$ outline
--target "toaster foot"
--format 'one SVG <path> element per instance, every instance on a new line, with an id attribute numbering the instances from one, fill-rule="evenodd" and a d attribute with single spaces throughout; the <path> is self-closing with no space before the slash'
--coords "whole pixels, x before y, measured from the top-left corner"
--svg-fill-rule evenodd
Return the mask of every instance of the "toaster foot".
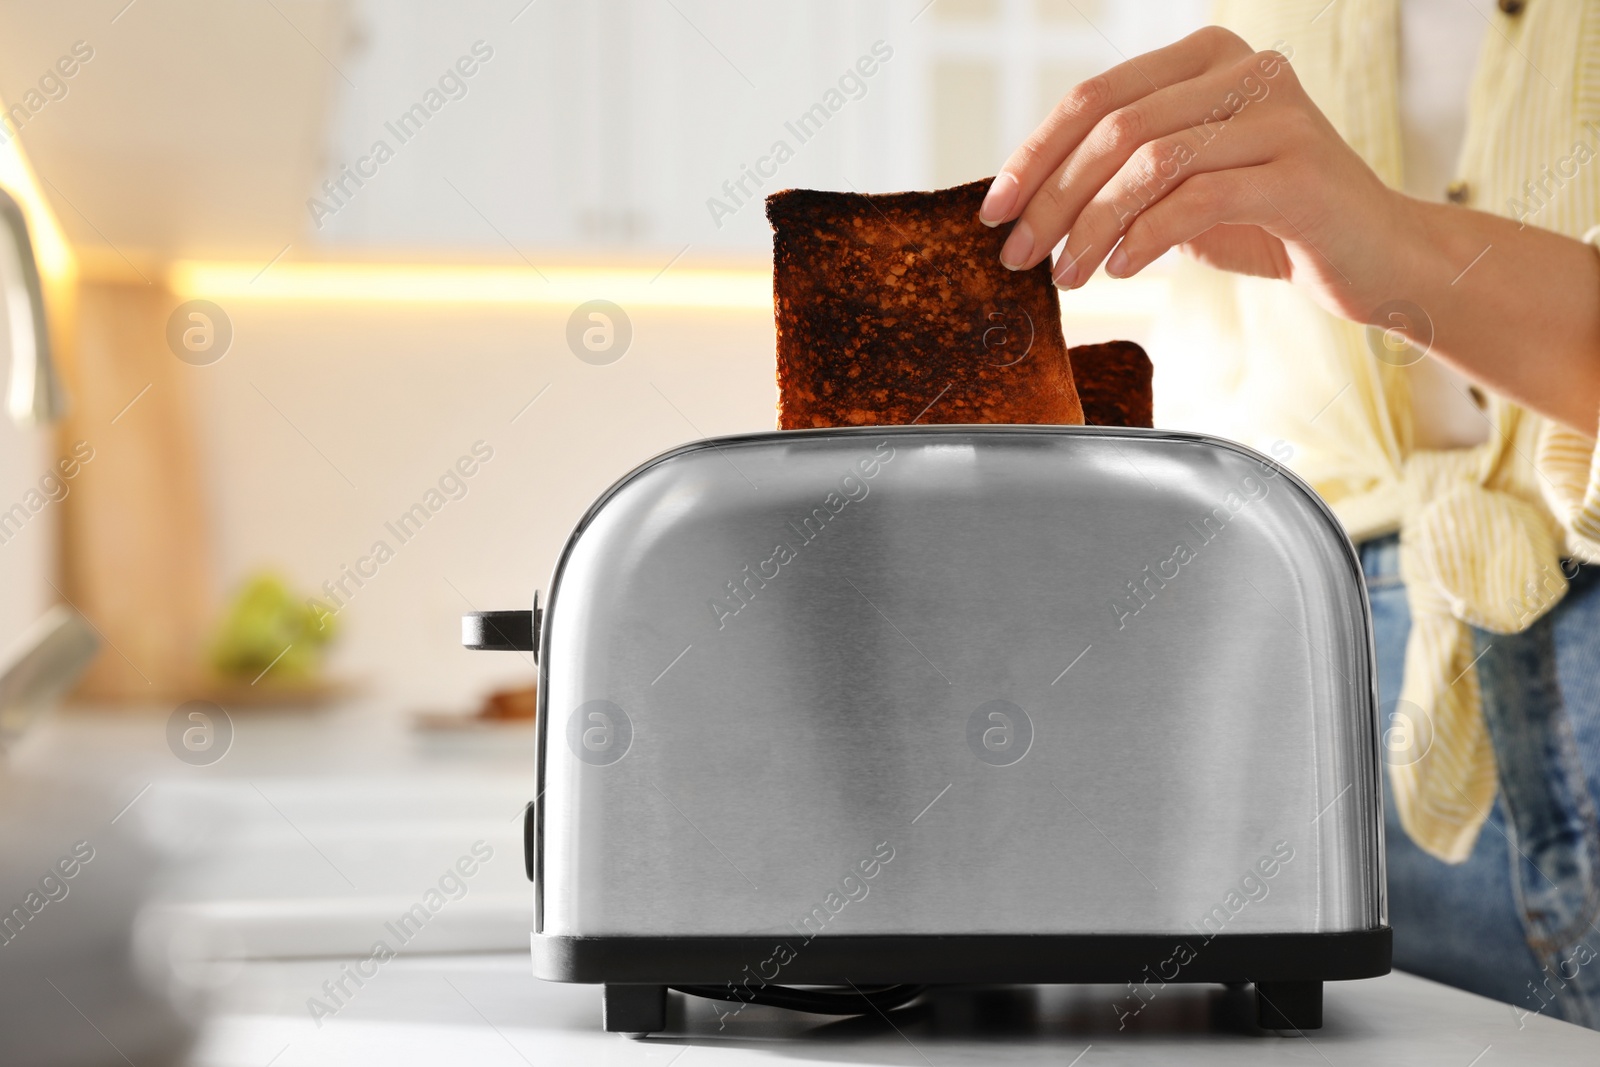
<path id="1" fill-rule="evenodd" d="M 1264 1029 L 1301 1031 L 1321 1028 L 1323 983 L 1319 981 L 1276 981 L 1272 982 L 1256 982 L 1255 990 L 1258 1025 Z"/>
<path id="2" fill-rule="evenodd" d="M 660 985 L 611 984 L 604 985 L 603 1000 L 603 1029 L 608 1032 L 640 1036 L 663 1030 L 665 1026 L 667 986 Z"/>

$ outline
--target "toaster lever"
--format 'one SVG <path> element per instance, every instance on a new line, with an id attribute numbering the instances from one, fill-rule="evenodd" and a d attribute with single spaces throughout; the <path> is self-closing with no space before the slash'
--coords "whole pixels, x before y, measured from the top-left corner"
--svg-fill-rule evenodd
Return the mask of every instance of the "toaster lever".
<path id="1" fill-rule="evenodd" d="M 536 609 L 475 612 L 464 614 L 462 618 L 462 643 L 467 649 L 497 651 L 537 651 L 537 626 Z"/>
<path id="2" fill-rule="evenodd" d="M 537 801 L 531 801 L 525 807 L 523 821 L 523 844 L 525 873 L 528 881 L 537 883 L 538 828 L 537 821 Z"/>

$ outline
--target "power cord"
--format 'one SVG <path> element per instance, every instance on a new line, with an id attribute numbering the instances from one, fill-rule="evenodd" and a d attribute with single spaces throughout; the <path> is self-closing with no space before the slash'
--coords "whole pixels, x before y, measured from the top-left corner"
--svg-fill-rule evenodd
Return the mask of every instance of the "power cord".
<path id="1" fill-rule="evenodd" d="M 837 1015 L 862 1015 L 871 1011 L 886 1012 L 905 1005 L 924 993 L 929 987 L 924 985 L 901 984 L 897 985 L 854 987 L 820 987 L 802 988 L 786 986 L 766 985 L 759 988 L 720 986 L 671 986 L 676 991 L 697 997 L 740 1003 L 751 1003 L 816 1014 Z"/>

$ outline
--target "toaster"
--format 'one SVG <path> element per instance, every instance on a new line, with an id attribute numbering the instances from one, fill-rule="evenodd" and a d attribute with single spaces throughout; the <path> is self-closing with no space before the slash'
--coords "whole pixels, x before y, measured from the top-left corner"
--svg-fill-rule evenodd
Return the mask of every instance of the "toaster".
<path id="1" fill-rule="evenodd" d="M 1102 427 L 936 425 L 758 433 L 697 441 L 652 458 L 612 486 L 583 515 L 531 610 L 473 613 L 462 624 L 469 648 L 533 650 L 539 667 L 536 795 L 525 818 L 526 863 L 535 891 L 532 967 L 540 979 L 603 985 L 604 1028 L 637 1035 L 663 1029 L 668 989 L 721 999 L 731 1014 L 754 1002 L 841 1013 L 884 1012 L 935 984 L 1113 983 L 1107 1009 L 1125 1027 L 1172 982 L 1252 983 L 1260 1025 L 1276 1030 L 1320 1027 L 1324 982 L 1388 973 L 1378 720 L 1369 605 L 1354 548 L 1324 501 L 1277 460 L 1230 441 L 1198 434 Z"/>

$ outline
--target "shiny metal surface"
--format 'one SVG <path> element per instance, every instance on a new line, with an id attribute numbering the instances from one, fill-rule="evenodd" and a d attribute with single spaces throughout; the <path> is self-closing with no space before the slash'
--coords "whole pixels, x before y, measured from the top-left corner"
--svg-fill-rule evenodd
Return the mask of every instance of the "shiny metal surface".
<path id="1" fill-rule="evenodd" d="M 11 370 L 7 404 L 9 413 L 20 426 L 43 425 L 64 415 L 65 400 L 54 365 L 43 296 L 43 286 L 22 208 L 9 193 L 0 189 L 0 301 L 4 302 L 8 321 Z"/>
<path id="2" fill-rule="evenodd" d="M 1152 431 L 1043 427 L 904 427 L 765 434 L 698 442 L 644 465 L 599 500 L 569 542 L 552 582 L 541 647 L 542 932 L 567 935 L 1196 932 L 1200 934 L 1368 930 L 1383 921 L 1377 730 L 1367 602 L 1352 547 L 1323 503 L 1290 473 L 1242 446 L 1201 436 Z"/>

